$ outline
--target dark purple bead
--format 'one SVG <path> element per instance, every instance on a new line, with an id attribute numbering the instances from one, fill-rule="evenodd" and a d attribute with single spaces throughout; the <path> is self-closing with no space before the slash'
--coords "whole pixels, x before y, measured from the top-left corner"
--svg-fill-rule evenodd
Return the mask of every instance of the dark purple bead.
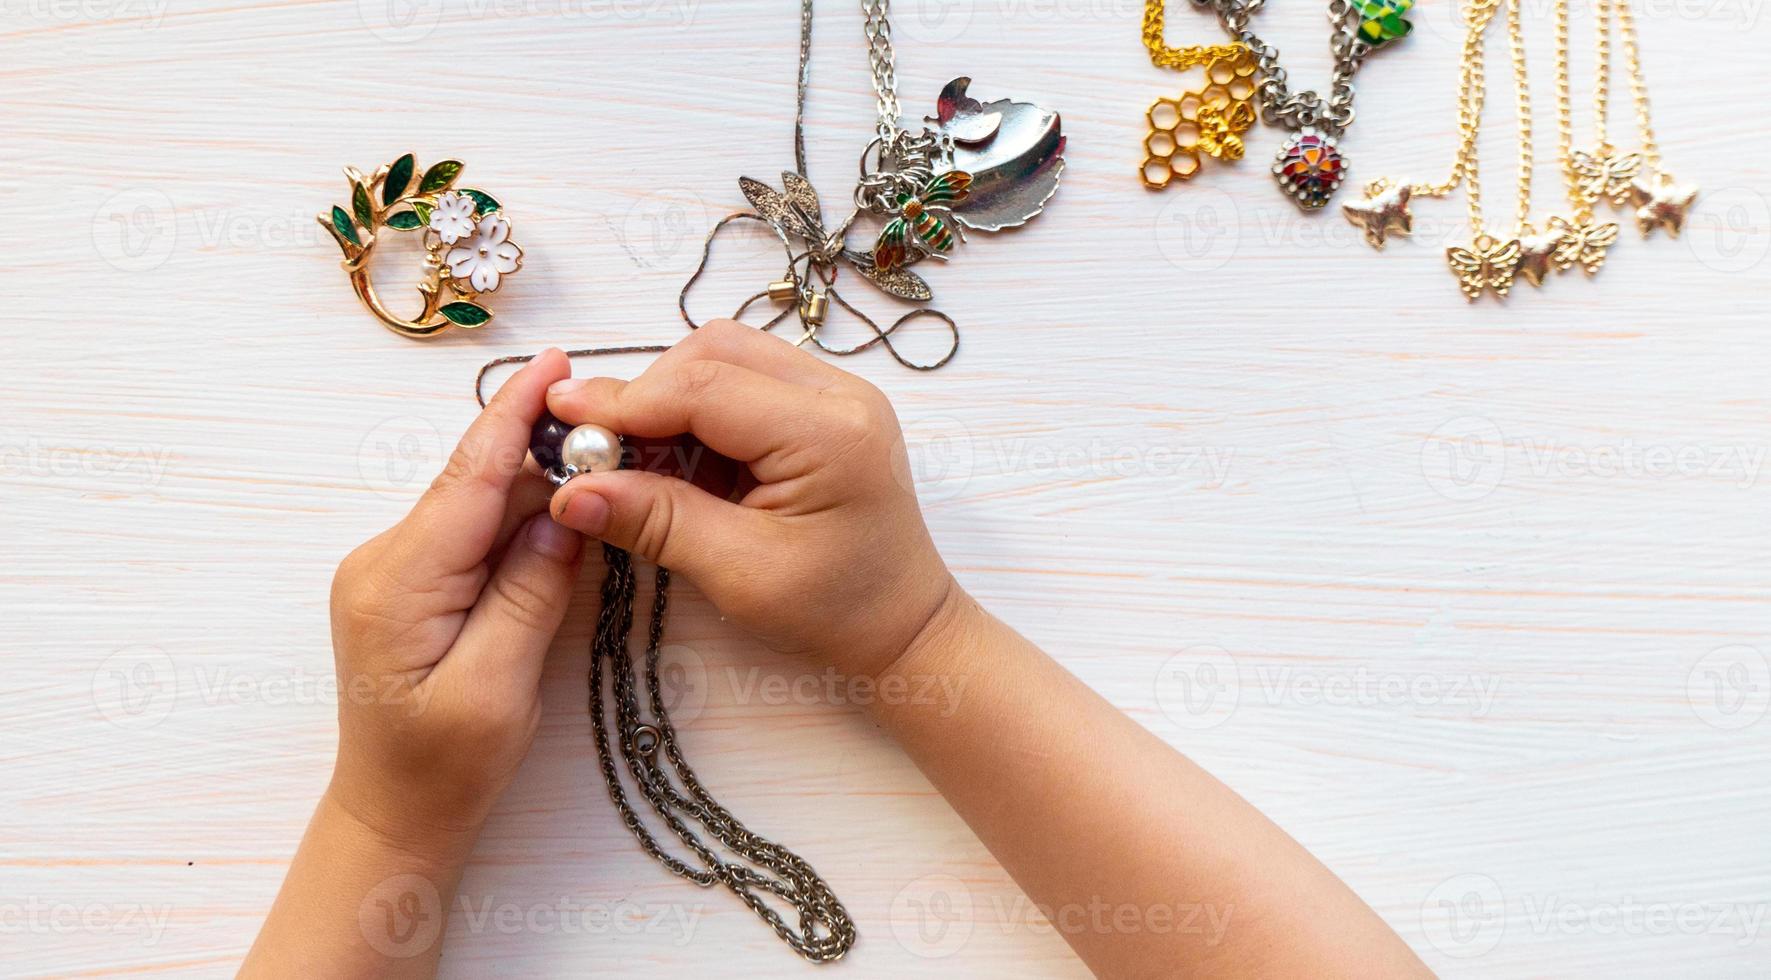
<path id="1" fill-rule="evenodd" d="M 545 411 L 532 429 L 529 451 L 544 472 L 559 470 L 563 462 L 561 454 L 564 440 L 573 427 Z"/>

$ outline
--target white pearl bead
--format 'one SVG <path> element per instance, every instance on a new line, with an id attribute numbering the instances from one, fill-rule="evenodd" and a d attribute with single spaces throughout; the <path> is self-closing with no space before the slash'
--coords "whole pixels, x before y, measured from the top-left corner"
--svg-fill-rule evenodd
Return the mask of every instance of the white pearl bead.
<path id="1" fill-rule="evenodd" d="M 622 447 L 618 436 L 608 428 L 593 424 L 584 424 L 574 428 L 565 437 L 561 450 L 562 463 L 580 473 L 612 471 L 619 468 L 622 452 Z"/>

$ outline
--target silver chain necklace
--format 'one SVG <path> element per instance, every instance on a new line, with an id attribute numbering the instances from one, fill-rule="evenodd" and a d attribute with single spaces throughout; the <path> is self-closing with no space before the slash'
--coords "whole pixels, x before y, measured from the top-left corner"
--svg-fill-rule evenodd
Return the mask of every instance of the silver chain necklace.
<path id="1" fill-rule="evenodd" d="M 795 121 L 795 170 L 783 172 L 781 189 L 751 178 L 739 178 L 740 191 L 753 208 L 722 217 L 708 233 L 700 263 L 679 292 L 679 312 L 691 330 L 699 325 L 686 309 L 689 292 L 706 270 L 715 238 L 732 221 L 754 221 L 768 225 L 784 247 L 785 274 L 744 301 L 732 316 L 740 319 L 754 304 L 768 300 L 785 306 L 761 327 L 768 330 L 796 313 L 803 332 L 798 340 L 840 356 L 882 346 L 904 366 L 930 371 L 947 363 L 957 353 L 958 329 L 951 317 L 929 306 L 917 306 L 883 328 L 847 301 L 835 286 L 845 268 L 892 297 L 917 305 L 932 301 L 932 288 L 912 266 L 928 261 L 946 262 L 968 230 L 990 232 L 1021 225 L 1038 215 L 1057 190 L 1064 165 L 1065 139 L 1057 113 L 1032 104 L 1004 99 L 983 103 L 968 95 L 969 77 L 955 78 L 944 87 L 923 130 L 901 126 L 888 0 L 861 0 L 863 28 L 878 114 L 874 137 L 862 152 L 850 213 L 833 228 L 825 225 L 819 197 L 806 172 L 804 123 L 812 42 L 813 0 L 801 0 L 799 63 Z M 912 361 L 901 354 L 890 338 L 904 325 L 923 316 L 944 322 L 952 339 L 945 353 L 931 362 Z M 833 305 L 852 313 L 873 335 L 851 347 L 830 346 L 819 333 Z M 863 217 L 882 222 L 868 249 L 849 246 L 848 234 Z"/>
<path id="2" fill-rule="evenodd" d="M 1356 10 L 1352 0 L 1330 0 L 1327 13 L 1330 24 L 1330 48 L 1334 64 L 1328 96 L 1313 90 L 1291 92 L 1278 49 L 1261 39 L 1249 26 L 1250 17 L 1262 7 L 1265 0 L 1195 0 L 1195 4 L 1213 9 L 1226 31 L 1256 54 L 1259 80 L 1256 89 L 1264 122 L 1291 130 L 1291 135 L 1277 152 L 1272 171 L 1282 191 L 1308 212 L 1323 207 L 1345 178 L 1347 166 L 1337 142 L 1354 119 L 1354 78 L 1372 48 L 1355 31 Z"/>

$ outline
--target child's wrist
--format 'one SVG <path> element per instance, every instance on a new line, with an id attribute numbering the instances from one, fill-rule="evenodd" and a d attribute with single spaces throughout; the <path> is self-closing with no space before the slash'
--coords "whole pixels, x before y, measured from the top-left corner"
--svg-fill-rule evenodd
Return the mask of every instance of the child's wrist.
<path id="1" fill-rule="evenodd" d="M 935 610 L 900 654 L 873 675 L 874 687 L 882 694 L 870 702 L 881 721 L 907 710 L 933 711 L 947 718 L 958 708 L 957 701 L 970 679 L 966 674 L 965 651 L 993 619 L 955 580 Z M 903 696 L 888 696 L 888 690 Z"/>
<path id="2" fill-rule="evenodd" d="M 352 828 L 352 836 L 368 844 L 404 853 L 438 868 L 449 868 L 464 862 L 471 852 L 483 825 L 484 815 L 440 813 L 425 801 L 389 799 L 384 788 L 363 787 L 357 781 L 336 773 L 322 798 L 321 807 L 334 809 L 340 822 Z"/>

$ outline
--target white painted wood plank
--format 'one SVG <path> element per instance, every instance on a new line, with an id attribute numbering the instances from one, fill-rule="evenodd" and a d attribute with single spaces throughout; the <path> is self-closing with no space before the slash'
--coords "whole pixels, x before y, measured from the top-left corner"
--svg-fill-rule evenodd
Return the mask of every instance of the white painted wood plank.
<path id="1" fill-rule="evenodd" d="M 1757 0 L 1640 8 L 1657 124 L 1670 165 L 1707 191 L 1684 239 L 1624 240 L 1602 276 L 1471 308 L 1457 295 L 1437 253 L 1462 232 L 1457 204 L 1419 209 L 1420 234 L 1376 256 L 1335 215 L 1298 216 L 1260 173 L 1274 134 L 1251 133 L 1249 160 L 1160 195 L 1135 182 L 1142 108 L 1184 82 L 1149 67 L 1135 39 L 1139 3 L 899 2 L 899 71 L 907 112 L 922 114 L 947 77 L 973 75 L 975 94 L 1034 98 L 1063 110 L 1071 163 L 1055 206 L 1023 233 L 976 241 L 933 281 L 965 337 L 950 368 L 919 376 L 871 354 L 844 362 L 891 392 L 913 441 L 930 525 L 967 587 L 1110 698 L 1251 797 L 1339 872 L 1446 976 L 1763 976 L 1771 899 L 1767 477 L 1767 121 L 1731 95 L 1764 89 L 1766 29 Z M 10 399 L 0 434 L 5 773 L 0 789 L 0 960 L 7 975 L 229 975 L 252 937 L 329 768 L 335 736 L 324 596 L 337 558 L 403 513 L 473 413 L 466 386 L 485 357 L 544 346 L 669 341 L 681 335 L 674 297 L 710 221 L 741 204 L 732 181 L 790 166 L 794 19 L 780 3 L 440 1 L 244 5 L 215 0 L 14 4 L 0 32 L 0 202 L 14 222 L 4 336 Z M 765 704 L 747 684 L 800 670 L 734 634 L 684 588 L 671 627 L 702 705 L 683 726 L 690 756 L 731 807 L 826 870 L 863 931 L 847 977 L 1087 975 L 915 769 L 853 710 L 823 703 Z M 456 915 L 445 976 L 809 974 L 733 901 L 665 879 L 615 823 L 592 760 L 581 696 L 594 571 L 547 668 L 547 717 L 532 757 L 490 826 L 462 891 L 473 908 L 584 906 L 593 928 L 480 929 Z M 311 215 L 339 198 L 341 165 L 370 166 L 408 148 L 428 160 L 450 153 L 508 206 L 527 259 L 490 328 L 417 346 L 383 332 L 356 306 Z M 1438 174 L 1449 162 L 1457 31 L 1451 4 L 1432 0 L 1406 48 L 1372 60 L 1348 145 L 1356 182 L 1384 173 Z M 871 126 L 857 11 L 823 4 L 810 111 L 812 171 L 831 199 Z M 1527 4 L 1539 102 L 1538 210 L 1556 207 L 1546 4 Z M 1278 5 L 1261 16 L 1303 84 L 1326 75 L 1319 14 Z M 1498 45 L 1485 183 L 1491 214 L 1509 211 L 1511 98 Z M 696 307 L 715 311 L 769 273 L 767 249 L 734 241 Z M 1213 40 L 1207 19 L 1177 8 L 1172 40 Z M 144 701 L 119 700 L 119 678 L 161 682 Z"/>

